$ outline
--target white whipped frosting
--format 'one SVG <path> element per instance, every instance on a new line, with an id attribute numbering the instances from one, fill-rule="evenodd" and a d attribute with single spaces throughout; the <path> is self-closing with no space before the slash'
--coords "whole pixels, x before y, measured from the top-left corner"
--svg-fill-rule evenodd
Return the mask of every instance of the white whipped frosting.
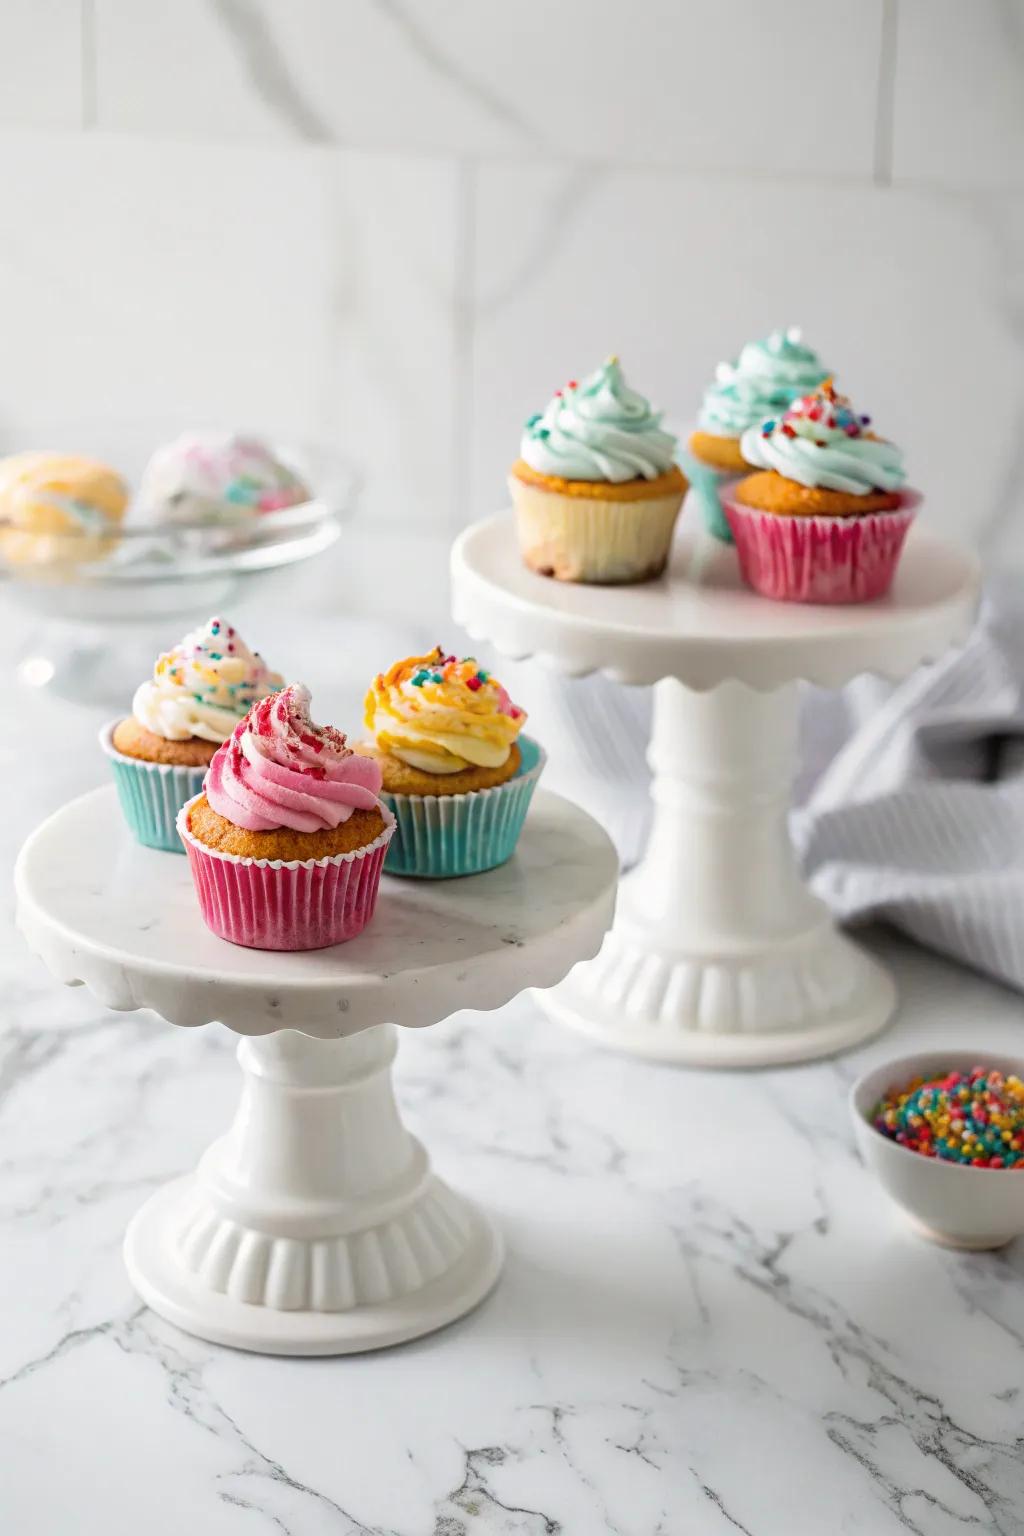
<path id="1" fill-rule="evenodd" d="M 253 703 L 281 686 L 283 679 L 267 667 L 258 653 L 251 652 L 234 628 L 220 618 L 212 618 L 206 625 L 186 636 L 175 648 L 159 657 L 152 677 L 141 684 L 133 697 L 132 714 L 142 726 L 165 740 L 176 741 L 197 738 L 218 744 L 227 739 Z"/>

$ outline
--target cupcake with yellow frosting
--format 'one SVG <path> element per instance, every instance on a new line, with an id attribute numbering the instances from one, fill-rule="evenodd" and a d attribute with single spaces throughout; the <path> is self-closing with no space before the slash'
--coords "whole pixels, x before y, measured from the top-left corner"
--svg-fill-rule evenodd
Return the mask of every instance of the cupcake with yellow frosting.
<path id="1" fill-rule="evenodd" d="M 377 676 L 367 693 L 365 707 L 366 741 L 356 749 L 380 763 L 383 801 L 396 817 L 396 828 L 385 866 L 388 873 L 426 877 L 462 876 L 480 872 L 505 862 L 514 851 L 545 758 L 537 743 L 520 733 L 527 717 L 496 678 L 473 658 L 457 658 L 438 647 L 430 654 L 405 658 Z"/>
<path id="2" fill-rule="evenodd" d="M 674 527 L 688 484 L 675 459 L 677 443 L 646 399 L 626 384 L 618 358 L 614 355 L 580 384 L 573 380 L 557 392 L 545 410 L 528 419 L 509 479 L 523 560 L 533 571 L 562 581 L 601 584 L 639 583 L 660 576 L 667 562 Z"/>
<path id="3" fill-rule="evenodd" d="M 282 677 L 270 670 L 258 653 L 252 652 L 232 625 L 215 616 L 156 660 L 152 675 L 141 683 L 134 695 L 131 714 L 104 727 L 99 740 L 112 765 L 122 809 L 133 834 L 146 846 L 183 853 L 175 820 L 182 806 L 202 790 L 205 773 L 219 747 L 229 738 L 252 705 L 281 687 Z"/>
<path id="4" fill-rule="evenodd" d="M 60 567 L 88 563 L 104 557 L 116 546 L 118 529 L 128 505 L 128 488 L 119 474 L 101 462 L 77 455 L 35 451 L 20 453 L 0 460 L 0 556 L 13 565 Z"/>

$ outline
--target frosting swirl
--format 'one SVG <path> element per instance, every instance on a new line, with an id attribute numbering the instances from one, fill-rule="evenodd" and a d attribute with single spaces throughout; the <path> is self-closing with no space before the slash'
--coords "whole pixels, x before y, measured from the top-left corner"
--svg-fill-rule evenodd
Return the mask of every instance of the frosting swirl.
<path id="1" fill-rule="evenodd" d="M 203 785 L 211 808 L 236 826 L 253 832 L 286 828 L 304 833 L 336 828 L 358 810 L 372 810 L 377 806 L 382 774 L 378 763 L 347 748 L 345 735 L 331 726 L 319 727 L 310 720 L 310 692 L 303 684 L 290 684 L 256 703 L 214 755 Z"/>
<path id="2" fill-rule="evenodd" d="M 196 737 L 216 744 L 225 741 L 251 705 L 281 685 L 283 679 L 267 667 L 258 653 L 251 652 L 234 628 L 216 616 L 186 636 L 178 645 L 158 658 L 152 678 L 141 684 L 134 695 L 132 713 L 142 726 L 166 740 L 178 741 Z"/>
<path id="3" fill-rule="evenodd" d="M 740 450 L 748 464 L 768 469 L 808 487 L 823 488 L 863 496 L 875 490 L 896 491 L 905 483 L 902 452 L 898 447 L 865 431 L 871 418 L 854 414 L 848 399 L 836 393 L 829 379 L 818 390 L 799 399 L 777 420 L 769 419 L 743 433 Z"/>
<path id="4" fill-rule="evenodd" d="M 814 351 L 802 343 L 800 328 L 791 327 L 784 331 L 778 329 L 765 338 L 746 343 L 735 362 L 721 362 L 716 369 L 715 382 L 705 390 L 698 422 L 702 429 L 721 436 L 738 437 L 765 417 L 779 412 L 808 390 L 812 390 L 826 378 L 827 371 Z"/>
<path id="5" fill-rule="evenodd" d="M 143 473 L 138 501 L 145 516 L 162 523 L 233 523 L 257 514 L 280 510 L 309 500 L 312 493 L 296 473 L 278 459 L 262 441 L 252 436 L 207 434 L 185 434 L 155 452 Z"/>
<path id="6" fill-rule="evenodd" d="M 646 399 L 626 385 L 618 359 L 614 356 L 580 384 L 573 380 L 555 395 L 543 413 L 528 418 L 521 442 L 520 456 L 536 472 L 572 480 L 618 482 L 639 478 L 654 479 L 672 469 L 677 439 L 661 428 L 661 413 L 654 412 Z"/>
<path id="7" fill-rule="evenodd" d="M 505 688 L 473 658 L 457 659 L 439 647 L 427 655 L 406 658 L 376 677 L 365 698 L 365 726 L 377 747 L 415 768 L 432 773 L 456 773 L 470 766 L 497 768 L 507 762 L 512 746 L 526 719 L 526 713 L 513 704 Z"/>

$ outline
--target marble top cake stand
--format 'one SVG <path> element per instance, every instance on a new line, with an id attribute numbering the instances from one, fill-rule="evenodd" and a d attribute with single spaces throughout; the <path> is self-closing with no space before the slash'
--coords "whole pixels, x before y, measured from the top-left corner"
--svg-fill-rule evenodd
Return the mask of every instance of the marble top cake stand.
<path id="1" fill-rule="evenodd" d="M 214 937 L 202 926 L 185 857 L 143 849 L 129 839 L 111 786 L 74 800 L 38 828 L 21 851 L 15 872 L 18 923 L 28 943 L 62 982 L 83 985 L 114 1010 L 152 1009 L 173 1024 L 192 1026 L 219 1021 L 238 1033 L 244 1091 L 234 1124 L 204 1155 L 196 1171 L 153 1194 L 129 1225 L 124 1252 L 131 1279 L 149 1306 L 188 1332 L 224 1344 L 278 1355 L 342 1354 L 393 1344 L 438 1328 L 474 1307 L 493 1286 L 501 1265 L 501 1240 L 486 1216 L 432 1173 L 427 1154 L 399 1119 L 390 1081 L 398 1026 L 427 1026 L 462 1008 L 493 1010 L 528 986 L 545 988 L 562 979 L 574 961 L 595 954 L 611 919 L 617 875 L 615 849 L 588 815 L 551 793 L 537 792 L 515 856 L 502 868 L 459 881 L 384 880 L 375 918 L 363 936 L 317 953 L 279 954 L 237 948 Z"/>
<path id="2" fill-rule="evenodd" d="M 835 926 L 827 910 L 801 881 L 787 830 L 787 814 L 796 764 L 798 679 L 836 688 L 863 672 L 899 679 L 967 637 L 976 609 L 981 575 L 974 557 L 920 528 L 911 531 L 892 593 L 868 605 L 824 607 L 769 602 L 742 586 L 733 549 L 710 538 L 688 517 L 677 534 L 669 570 L 660 581 L 628 588 L 567 585 L 529 572 L 520 559 L 511 512 L 475 523 L 460 536 L 452 551 L 453 616 L 472 636 L 514 659 L 535 657 L 574 678 L 598 671 L 625 684 L 655 684 L 654 719 L 648 758 L 653 771 L 654 824 L 644 857 L 622 881 L 615 921 L 597 958 L 579 966 L 542 1003 L 554 1017 L 624 1051 L 679 1064 L 746 1067 L 807 1060 L 851 1046 L 883 1028 L 896 1003 L 890 976 Z"/>

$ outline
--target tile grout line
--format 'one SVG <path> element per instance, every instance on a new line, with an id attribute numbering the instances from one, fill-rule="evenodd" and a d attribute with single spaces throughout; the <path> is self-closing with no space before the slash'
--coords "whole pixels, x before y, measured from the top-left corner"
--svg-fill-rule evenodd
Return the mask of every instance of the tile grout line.
<path id="1" fill-rule="evenodd" d="M 80 0 L 80 104 L 81 126 L 83 132 L 96 129 L 98 118 L 96 20 L 95 0 Z"/>
<path id="2" fill-rule="evenodd" d="M 893 178 L 894 116 L 898 44 L 898 0 L 882 0 L 882 8 L 874 133 L 872 180 L 876 186 L 891 187 Z"/>
<path id="3" fill-rule="evenodd" d="M 475 160 L 463 158 L 457 161 L 455 256 L 452 302 L 453 334 L 453 420 L 452 424 L 453 486 L 452 533 L 460 531 L 472 517 L 470 497 L 473 408 L 473 367 L 476 309 L 476 240 L 478 168 Z"/>

